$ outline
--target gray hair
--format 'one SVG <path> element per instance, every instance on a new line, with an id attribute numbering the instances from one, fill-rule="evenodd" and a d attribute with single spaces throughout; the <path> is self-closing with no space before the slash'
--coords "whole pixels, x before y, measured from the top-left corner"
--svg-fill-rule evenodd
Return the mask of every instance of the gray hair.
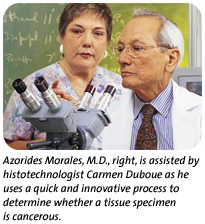
<path id="1" fill-rule="evenodd" d="M 162 24 L 157 40 L 158 46 L 162 46 L 167 48 L 169 49 L 178 48 L 180 52 L 180 59 L 177 66 L 181 63 L 184 53 L 184 39 L 182 34 L 177 25 L 172 21 L 167 18 L 161 14 L 154 11 L 143 9 L 139 9 L 134 9 L 133 14 L 133 18 L 147 16 L 153 16 L 161 20 Z"/>

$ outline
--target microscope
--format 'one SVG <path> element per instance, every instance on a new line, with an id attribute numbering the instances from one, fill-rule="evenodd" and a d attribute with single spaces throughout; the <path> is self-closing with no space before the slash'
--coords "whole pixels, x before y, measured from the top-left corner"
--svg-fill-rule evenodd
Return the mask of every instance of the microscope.
<path id="1" fill-rule="evenodd" d="M 32 92 L 28 90 L 26 85 L 21 78 L 13 81 L 12 86 L 19 94 L 26 107 L 23 109 L 22 117 L 28 122 L 29 122 L 40 131 L 47 132 L 46 141 L 26 144 L 28 149 L 48 149 L 71 150 L 88 150 L 91 146 L 94 138 L 96 138 L 103 130 L 107 126 L 111 123 L 111 121 L 106 111 L 116 90 L 112 85 L 108 85 L 96 105 L 94 109 L 89 108 L 93 96 L 95 92 L 95 87 L 91 85 L 88 85 L 76 108 L 73 108 L 73 103 L 70 101 L 60 101 L 48 84 L 44 77 L 42 76 L 36 78 L 34 84 L 40 92 L 43 100 L 39 101 Z"/>

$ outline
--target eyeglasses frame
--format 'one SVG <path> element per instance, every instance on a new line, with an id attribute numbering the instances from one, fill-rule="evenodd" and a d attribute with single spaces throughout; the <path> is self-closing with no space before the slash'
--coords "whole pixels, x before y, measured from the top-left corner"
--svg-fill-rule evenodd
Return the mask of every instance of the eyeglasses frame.
<path id="1" fill-rule="evenodd" d="M 129 50 L 130 46 L 128 49 L 128 45 L 127 47 L 125 44 L 121 46 L 123 46 L 123 50 L 122 48 L 123 51 L 126 47 L 127 53 L 128 55 L 134 58 L 137 58 L 137 55 L 139 55 L 140 52 L 143 50 L 147 50 L 148 49 L 144 49 L 142 48 L 138 53 L 138 54 L 135 55 L 131 55 L 129 52 Z M 139 44 L 138 46 L 144 47 L 155 48 L 161 48 L 170 49 L 164 46 L 157 46 L 145 45 Z M 113 56 L 118 57 L 120 57 L 115 55 L 114 55 L 113 51 L 113 47 L 114 49 L 118 49 L 117 44 L 113 44 L 111 47 L 111 51 Z M 120 52 L 119 53 L 120 55 Z"/>

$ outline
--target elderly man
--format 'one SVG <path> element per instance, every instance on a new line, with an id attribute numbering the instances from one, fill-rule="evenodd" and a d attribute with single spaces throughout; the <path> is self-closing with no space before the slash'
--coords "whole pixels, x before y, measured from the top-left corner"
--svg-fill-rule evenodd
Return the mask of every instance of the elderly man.
<path id="1" fill-rule="evenodd" d="M 136 10 L 133 17 L 124 28 L 122 32 L 117 45 L 112 47 L 113 54 L 118 55 L 118 62 L 121 68 L 122 82 L 123 87 L 128 88 L 132 91 L 129 99 L 124 100 L 124 105 L 122 101 L 120 106 L 126 107 L 126 112 L 121 111 L 121 116 L 126 116 L 127 121 L 121 127 L 122 130 L 114 130 L 117 117 L 116 115 L 113 122 L 113 130 L 109 129 L 110 133 L 105 133 L 105 139 L 107 134 L 116 133 L 113 139 L 113 145 L 104 143 L 104 148 L 117 149 L 152 149 L 162 150 L 185 149 L 189 149 L 194 147 L 199 143 L 201 136 L 201 97 L 188 91 L 184 88 L 180 87 L 171 79 L 171 75 L 182 59 L 184 51 L 184 42 L 183 37 L 177 25 L 162 15 L 156 12 L 145 10 Z M 120 116 L 118 122 L 120 124 Z"/>

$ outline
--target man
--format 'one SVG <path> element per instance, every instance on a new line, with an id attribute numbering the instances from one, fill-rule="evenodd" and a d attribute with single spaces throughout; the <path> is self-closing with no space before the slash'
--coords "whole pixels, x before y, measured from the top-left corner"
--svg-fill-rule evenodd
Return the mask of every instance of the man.
<path id="1" fill-rule="evenodd" d="M 104 148 L 117 149 L 117 144 L 114 144 L 116 140 L 119 144 L 119 149 L 148 149 L 168 150 L 177 149 L 189 149 L 194 147 L 199 143 L 201 136 L 201 97 L 188 91 L 184 88 L 178 86 L 171 78 L 171 76 L 174 70 L 182 60 L 184 51 L 184 39 L 177 25 L 162 15 L 152 11 L 144 10 L 136 10 L 133 17 L 124 28 L 119 39 L 117 46 L 112 48 L 113 53 L 117 54 L 123 80 L 122 83 L 123 87 L 128 88 L 132 90 L 130 98 L 127 101 L 127 105 L 121 103 L 127 109 L 126 113 L 121 112 L 121 116 L 126 116 L 127 124 L 122 125 L 123 133 L 118 134 L 119 129 L 115 130 L 117 137 L 113 137 L 113 146 L 105 141 Z M 117 116 L 115 116 L 113 123 L 113 130 L 109 129 L 109 135 L 114 132 L 115 125 Z M 120 142 L 122 138 L 126 142 L 123 146 Z M 118 117 L 118 123 L 120 123 L 120 118 Z M 147 116 L 150 111 L 150 117 Z M 105 132 L 105 140 L 107 134 Z"/>

